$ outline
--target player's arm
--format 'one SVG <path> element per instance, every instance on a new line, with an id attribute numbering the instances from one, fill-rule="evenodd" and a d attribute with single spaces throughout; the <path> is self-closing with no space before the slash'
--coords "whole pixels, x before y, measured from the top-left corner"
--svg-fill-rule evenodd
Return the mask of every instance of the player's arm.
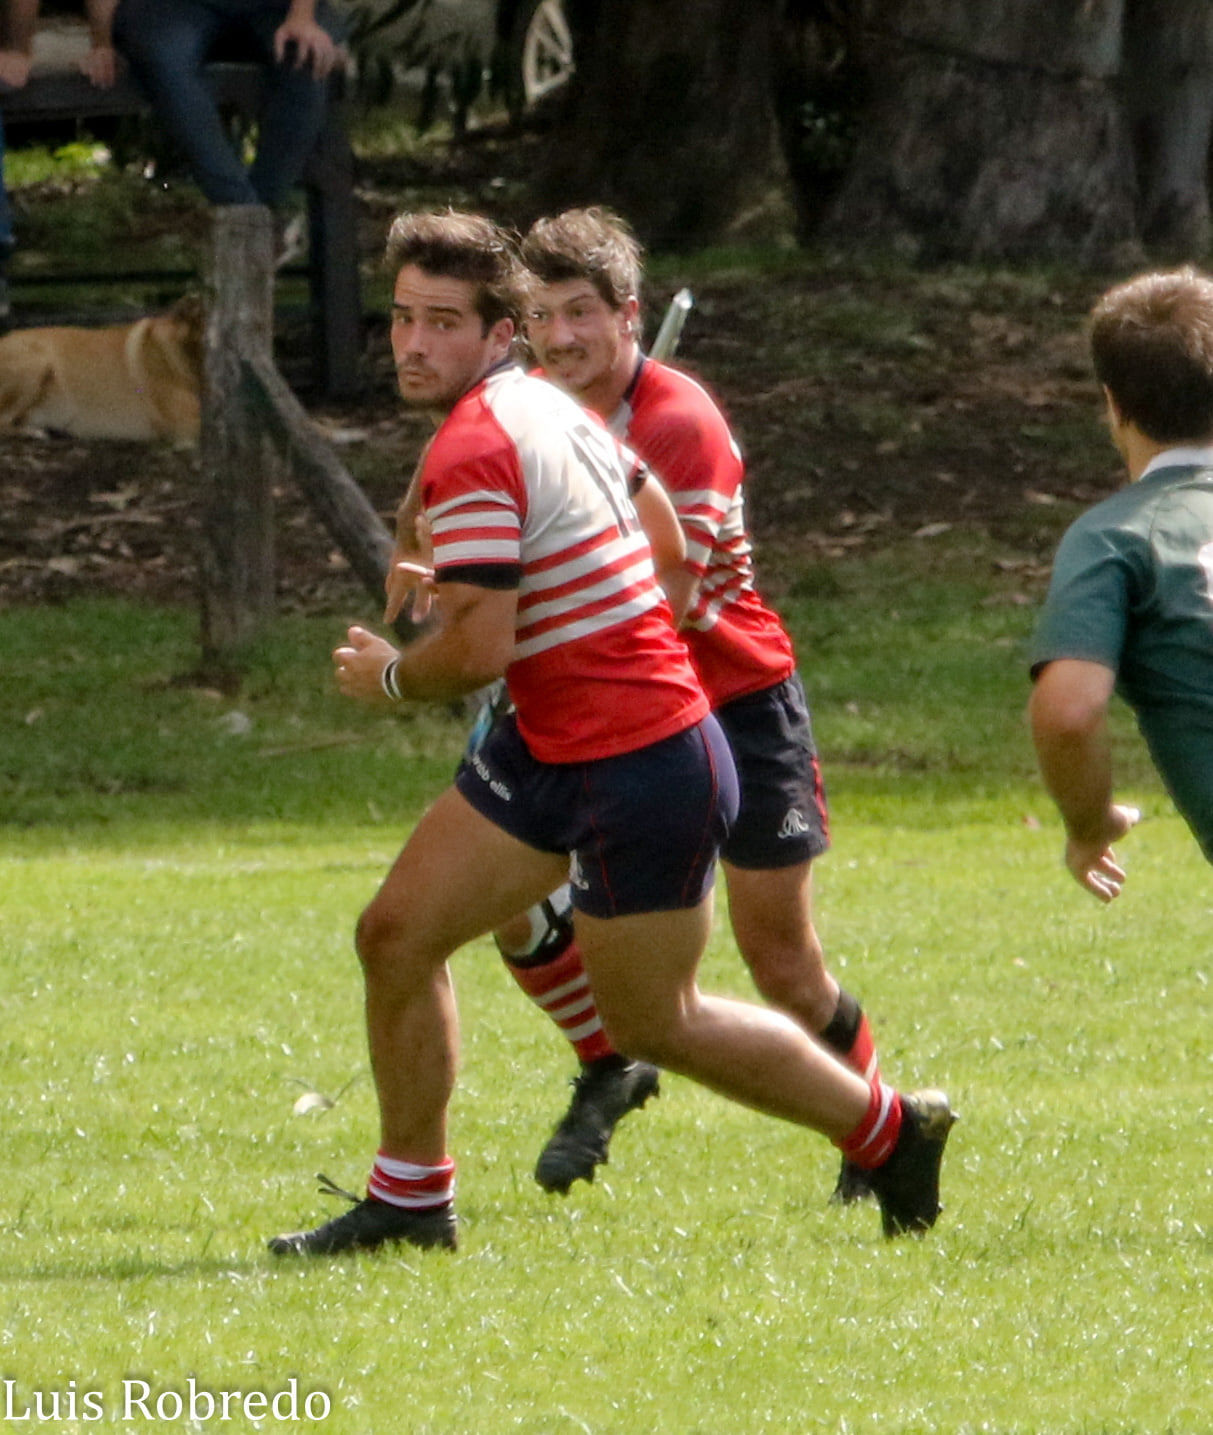
<path id="1" fill-rule="evenodd" d="M 651 472 L 644 470 L 640 485 L 633 493 L 633 503 L 650 544 L 657 576 L 673 611 L 676 627 L 682 622 L 693 598 L 698 580 L 686 567 L 686 542 L 684 532 L 676 510 L 664 488 Z"/>
<path id="2" fill-rule="evenodd" d="M 366 629 L 356 626 L 349 629 L 347 643 L 337 648 L 333 655 L 339 689 L 347 696 L 370 705 L 386 707 L 401 699 L 449 701 L 480 689 L 501 676 L 513 657 L 517 598 L 517 586 L 493 588 L 465 582 L 440 581 L 436 627 L 402 650 Z"/>
<path id="3" fill-rule="evenodd" d="M 1100 663 L 1074 659 L 1060 659 L 1047 663 L 1037 676 L 1029 704 L 1029 719 L 1039 767 L 1046 787 L 1061 813 L 1067 835 L 1065 863 L 1077 882 L 1105 903 L 1118 895 L 1126 876 L 1116 862 L 1110 845 L 1130 829 L 1139 816 L 1135 810 L 1113 803 L 1111 755 L 1107 729 L 1107 711 L 1116 678 L 1112 670 Z"/>

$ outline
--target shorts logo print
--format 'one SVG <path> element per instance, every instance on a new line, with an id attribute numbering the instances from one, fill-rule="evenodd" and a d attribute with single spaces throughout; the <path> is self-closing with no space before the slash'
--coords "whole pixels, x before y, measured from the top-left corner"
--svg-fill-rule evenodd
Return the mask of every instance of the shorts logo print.
<path id="1" fill-rule="evenodd" d="M 491 791 L 503 801 L 507 802 L 512 801 L 512 793 L 508 785 L 498 779 L 493 778 L 491 771 L 478 752 L 473 752 L 470 757 L 471 765 L 482 780 L 487 783 Z"/>
<path id="2" fill-rule="evenodd" d="M 589 884 L 582 873 L 577 853 L 571 853 L 569 861 L 569 882 L 571 886 L 582 891 L 589 891 Z"/>
<path id="3" fill-rule="evenodd" d="M 802 813 L 796 808 L 791 808 L 787 813 L 780 828 L 778 835 L 781 838 L 790 838 L 805 835 L 811 831 L 810 825 L 805 819 Z"/>

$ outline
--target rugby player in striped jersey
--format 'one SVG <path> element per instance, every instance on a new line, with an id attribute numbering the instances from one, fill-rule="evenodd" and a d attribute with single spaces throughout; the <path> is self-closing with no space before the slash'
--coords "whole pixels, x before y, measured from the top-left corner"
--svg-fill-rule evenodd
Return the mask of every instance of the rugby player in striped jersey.
<path id="1" fill-rule="evenodd" d="M 544 373 L 593 411 L 653 469 L 672 498 L 684 528 L 688 552 L 681 589 L 666 583 L 700 679 L 731 744 L 740 778 L 741 809 L 721 852 L 734 934 L 760 992 L 869 1080 L 879 1073 L 874 1039 L 862 1006 L 828 970 L 812 915 L 812 864 L 829 846 L 827 810 L 806 697 L 797 672 L 791 641 L 780 619 L 757 591 L 744 509 L 742 456 L 719 406 L 695 379 L 642 351 L 639 297 L 642 279 L 640 246 L 624 221 L 608 209 L 574 209 L 534 223 L 521 250 L 533 280 L 526 317 L 527 338 Z M 546 1189 L 564 1192 L 606 1158 L 615 1122 L 656 1087 L 657 1071 L 614 1054 L 601 1028 L 574 938 L 566 890 L 495 934 L 507 965 L 524 991 L 557 1022 L 581 1058 L 572 1101 L 536 1164 L 536 1178 Z M 844 1160 L 834 1196 L 843 1202 L 868 1193 L 864 1171 Z"/>
<path id="2" fill-rule="evenodd" d="M 404 650 L 358 626 L 333 653 L 338 686 L 351 699 L 387 706 L 406 700 L 452 701 L 504 675 L 513 705 L 421 819 L 357 925 L 369 1045 L 380 1114 L 379 1147 L 362 1201 L 319 1228 L 274 1237 L 273 1253 L 321 1255 L 403 1241 L 421 1247 L 455 1247 L 454 1162 L 448 1149 L 447 1110 L 455 1079 L 459 1025 L 447 963 L 455 951 L 570 881 L 579 949 L 606 1029 L 618 1050 L 690 1077 L 739 1102 L 816 1130 L 871 1172 L 887 1235 L 926 1230 L 937 1219 L 940 1163 L 952 1115 L 941 1092 L 901 1096 L 878 1078 L 866 1081 L 780 1011 L 701 993 L 695 975 L 710 928 L 715 857 L 737 812 L 737 782 L 731 753 L 677 632 L 629 493 L 631 460 L 574 399 L 518 368 L 511 354 L 525 287 L 517 254 L 507 237 L 483 217 L 451 212 L 400 216 L 389 233 L 388 260 L 395 272 L 391 337 L 401 397 L 440 420 L 418 477 L 421 509 L 432 533 L 436 623 Z"/>

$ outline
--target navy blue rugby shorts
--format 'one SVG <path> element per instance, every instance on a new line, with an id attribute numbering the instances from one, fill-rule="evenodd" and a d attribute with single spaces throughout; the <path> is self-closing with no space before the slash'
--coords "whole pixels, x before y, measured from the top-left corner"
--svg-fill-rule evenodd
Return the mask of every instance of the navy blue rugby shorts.
<path id="1" fill-rule="evenodd" d="M 736 699 L 715 710 L 729 740 L 738 773 L 741 800 L 738 815 L 721 850 L 721 856 L 741 869 L 762 870 L 788 867 L 819 856 L 829 848 L 828 812 L 806 697 L 799 675 L 793 673 L 789 678 L 769 688 Z"/>
<path id="2" fill-rule="evenodd" d="M 456 788 L 475 809 L 509 834 L 540 851 L 569 854 L 573 907 L 598 918 L 696 907 L 713 886 L 716 855 L 737 812 L 738 792 L 735 766 L 721 727 L 711 716 L 683 732 L 643 748 L 613 757 L 563 765 L 535 760 L 519 734 L 514 713 L 500 716 L 478 750 L 464 757 L 455 777 Z"/>

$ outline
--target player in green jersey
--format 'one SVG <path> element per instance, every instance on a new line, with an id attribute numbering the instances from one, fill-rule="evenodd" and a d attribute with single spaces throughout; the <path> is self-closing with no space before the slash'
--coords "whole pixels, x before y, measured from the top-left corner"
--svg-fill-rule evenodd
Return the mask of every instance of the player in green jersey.
<path id="1" fill-rule="evenodd" d="M 1114 689 L 1130 704 L 1159 773 L 1206 855 L 1213 862 L 1213 279 L 1189 267 L 1143 274 L 1109 290 L 1092 311 L 1091 347 L 1096 375 L 1103 387 L 1111 436 L 1126 465 L 1129 485 L 1079 517 L 1062 540 L 1032 650 L 1033 691 L 1028 712 L 1041 773 L 1066 825 L 1066 866 L 1081 886 L 1105 902 L 1119 895 L 1125 876 L 1111 848 L 1139 819 L 1135 809 L 1115 802 L 1105 716 Z"/>

